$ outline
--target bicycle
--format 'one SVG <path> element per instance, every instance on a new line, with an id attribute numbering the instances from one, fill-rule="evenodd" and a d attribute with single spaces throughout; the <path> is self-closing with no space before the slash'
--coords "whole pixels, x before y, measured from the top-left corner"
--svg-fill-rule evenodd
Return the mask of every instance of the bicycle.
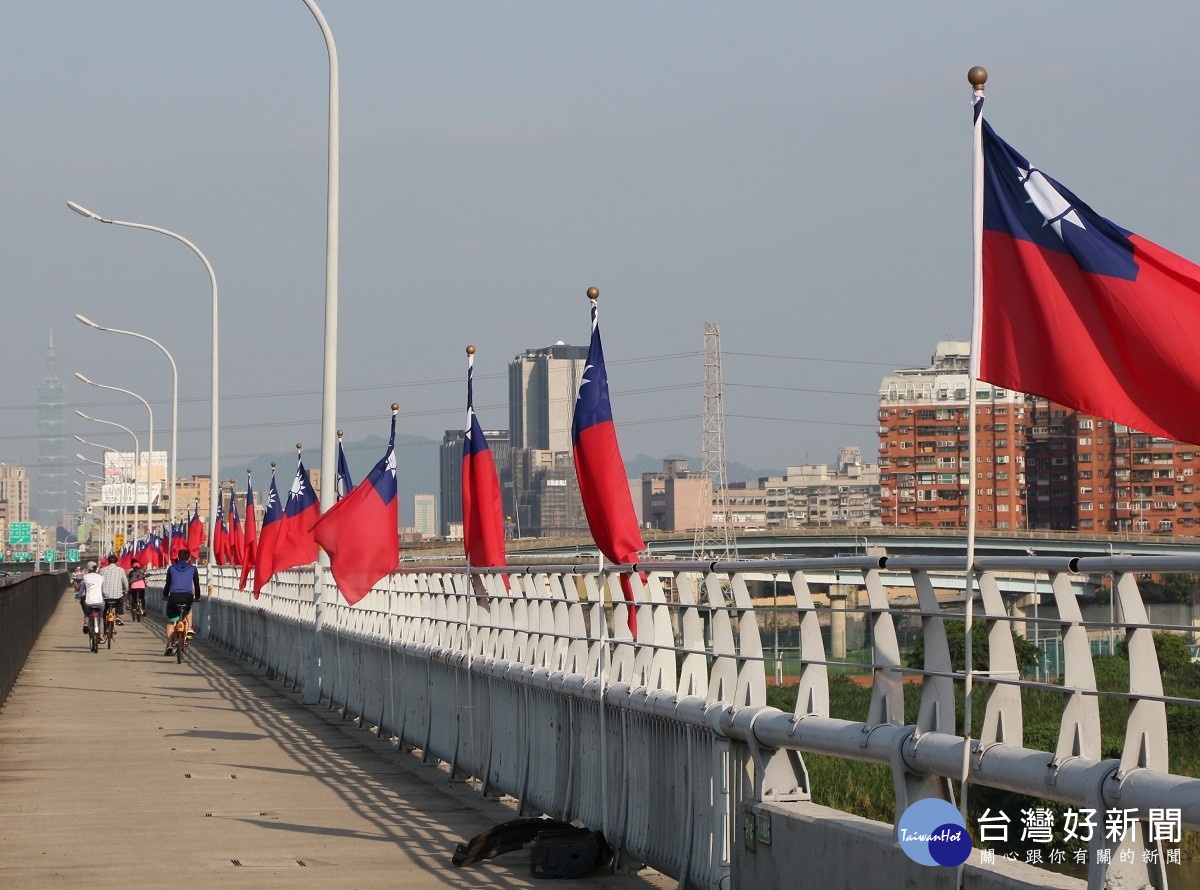
<path id="1" fill-rule="evenodd" d="M 143 621 L 145 614 L 145 609 L 144 588 L 131 589 L 130 600 L 131 598 L 131 613 L 134 621 L 139 622 Z"/>
<path id="2" fill-rule="evenodd" d="M 182 663 L 184 652 L 187 646 L 189 625 L 188 616 L 191 610 L 192 602 L 190 598 L 186 601 L 169 601 L 167 610 L 168 630 L 167 641 L 168 647 L 163 656 L 170 655 L 172 646 L 178 663 Z"/>
<path id="3" fill-rule="evenodd" d="M 110 607 L 106 603 L 104 618 L 104 640 L 107 644 L 107 648 L 111 649 L 116 631 L 116 621 L 115 606 Z"/>
<path id="4" fill-rule="evenodd" d="M 177 663 L 182 663 L 184 650 L 187 645 L 187 635 L 188 627 L 186 614 L 180 616 L 174 625 L 175 641 L 175 651 Z"/>
<path id="5" fill-rule="evenodd" d="M 99 648 L 99 644 L 102 636 L 103 606 L 95 605 L 97 606 L 89 606 L 87 622 L 90 641 L 90 650 L 94 653 L 98 652 Z"/>

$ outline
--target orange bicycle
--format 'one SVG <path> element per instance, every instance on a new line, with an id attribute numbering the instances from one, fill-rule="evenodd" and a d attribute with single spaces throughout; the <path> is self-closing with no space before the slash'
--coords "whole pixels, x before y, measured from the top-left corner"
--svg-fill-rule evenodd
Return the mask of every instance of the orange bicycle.
<path id="1" fill-rule="evenodd" d="M 167 614 L 168 626 L 168 649 L 163 655 L 169 655 L 172 646 L 178 663 L 182 662 L 188 639 L 188 616 L 193 602 L 189 599 L 185 601 L 174 601 L 168 600 Z"/>

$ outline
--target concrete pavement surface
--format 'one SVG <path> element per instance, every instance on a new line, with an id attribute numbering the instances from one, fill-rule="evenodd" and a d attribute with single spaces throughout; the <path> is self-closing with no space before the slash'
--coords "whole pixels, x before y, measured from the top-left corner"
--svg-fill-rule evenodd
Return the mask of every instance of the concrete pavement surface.
<path id="1" fill-rule="evenodd" d="M 471 786 L 449 782 L 446 769 L 427 765 L 322 706 L 304 706 L 294 692 L 267 678 L 255 666 L 197 638 L 181 665 L 163 655 L 163 627 L 159 621 L 125 622 L 109 651 L 90 653 L 77 603 L 66 596 L 42 633 L 0 715 L 0 886 L 7 888 L 227 887 L 288 888 L 448 887 L 645 890 L 675 886 L 675 882 L 649 870 L 631 876 L 602 871 L 579 880 L 538 880 L 530 877 L 526 850 L 460 869 L 450 863 L 455 846 L 492 826 L 517 817 L 512 802 L 483 800 Z"/>

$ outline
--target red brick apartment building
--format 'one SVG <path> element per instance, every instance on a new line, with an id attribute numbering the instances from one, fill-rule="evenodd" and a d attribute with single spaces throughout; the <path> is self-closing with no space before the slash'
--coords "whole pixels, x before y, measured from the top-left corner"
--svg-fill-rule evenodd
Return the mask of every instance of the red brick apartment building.
<path id="1" fill-rule="evenodd" d="M 900 370 L 882 380 L 879 396 L 879 453 L 882 525 L 936 528 L 960 528 L 966 525 L 970 484 L 976 487 L 977 528 L 1005 530 L 1027 528 L 1025 457 L 1029 423 L 1024 395 L 977 382 L 975 423 L 968 421 L 969 343 L 956 341 L 939 342 L 930 368 Z M 969 467 L 969 446 L 972 427 L 977 438 L 976 467 Z"/>
<path id="2" fill-rule="evenodd" d="M 1200 516 L 1200 496 L 1196 492 L 1197 447 L 1144 434 L 1118 423 L 1080 413 L 1044 399 L 1030 397 L 1032 423 L 1027 461 L 1029 477 L 1029 528 L 1190 535 L 1197 534 L 1197 520 Z"/>
<path id="3" fill-rule="evenodd" d="M 1199 448 L 1143 434 L 1125 426 L 1070 409 L 1047 400 L 977 383 L 974 433 L 977 437 L 976 466 L 969 468 L 969 343 L 957 341 L 940 341 L 929 368 L 900 370 L 882 380 L 879 396 L 879 454 L 882 525 L 957 529 L 966 526 L 969 485 L 976 486 L 977 529 L 1042 529 L 1195 535 L 1200 514 L 1200 496 L 1195 492 Z"/>

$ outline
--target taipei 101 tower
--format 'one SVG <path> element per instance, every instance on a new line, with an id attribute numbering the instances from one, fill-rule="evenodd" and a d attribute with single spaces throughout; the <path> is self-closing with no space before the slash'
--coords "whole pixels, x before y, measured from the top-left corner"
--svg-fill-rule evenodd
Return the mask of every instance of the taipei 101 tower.
<path id="1" fill-rule="evenodd" d="M 67 496 L 65 447 L 65 387 L 57 372 L 57 358 L 51 332 L 46 365 L 46 374 L 38 388 L 38 475 L 34 515 L 37 521 L 53 530 L 60 521 L 69 519 L 70 513 Z"/>

